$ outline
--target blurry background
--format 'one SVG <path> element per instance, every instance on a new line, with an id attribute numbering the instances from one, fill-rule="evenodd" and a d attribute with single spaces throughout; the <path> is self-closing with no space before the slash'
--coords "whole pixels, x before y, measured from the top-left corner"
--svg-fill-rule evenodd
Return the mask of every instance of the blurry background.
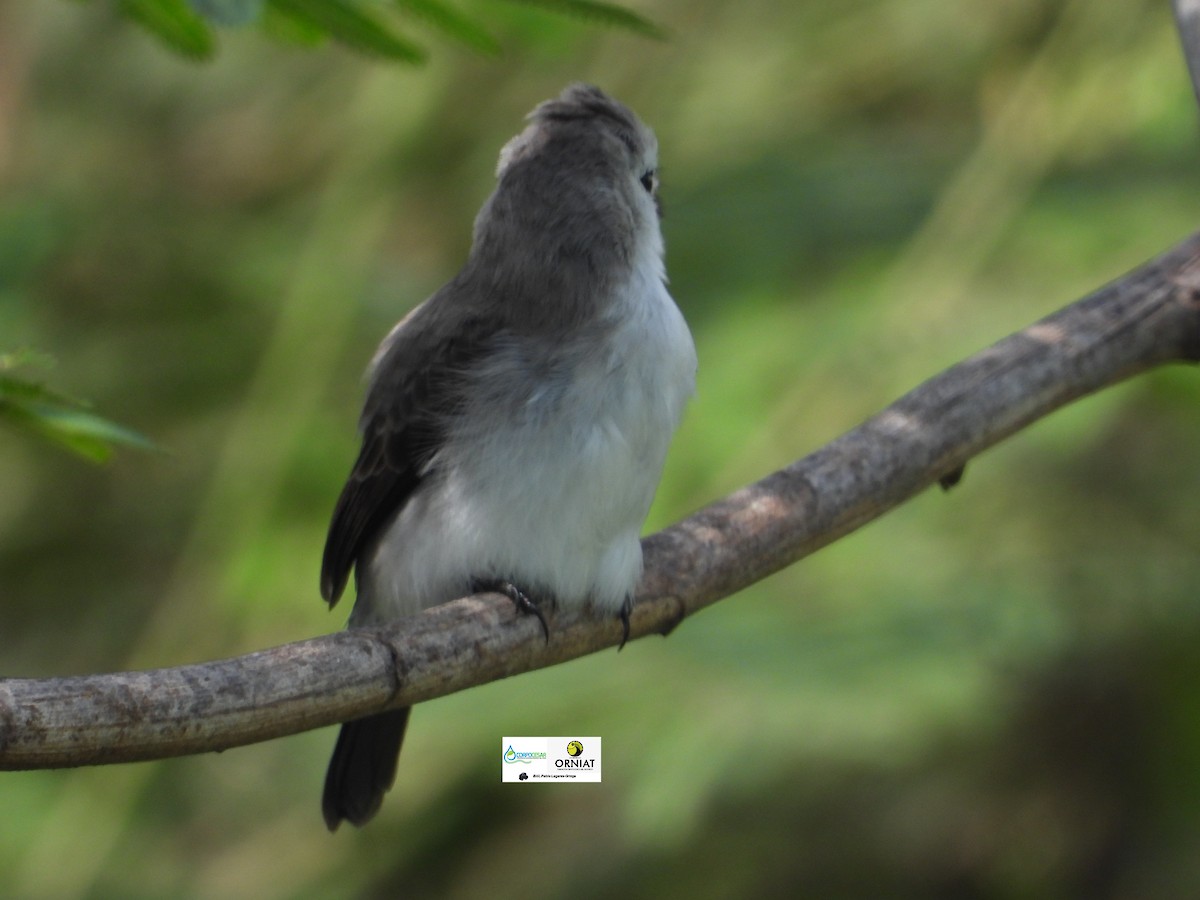
<path id="1" fill-rule="evenodd" d="M 158 442 L 166 453 L 123 451 L 101 468 L 10 430 L 0 431 L 0 675 L 45 676 L 170 665 L 232 655 L 341 628 L 349 604 L 327 612 L 316 583 L 327 518 L 355 453 L 361 371 L 389 325 L 459 268 L 499 150 L 530 108 L 576 78 L 595 81 L 633 106 L 660 136 L 671 288 L 697 335 L 699 391 L 675 444 L 649 527 L 658 528 L 832 439 L 928 376 L 1141 263 L 1200 225 L 1197 113 L 1167 3 L 1144 0 L 1007 0 L 1003 2 L 638 0 L 636 8 L 672 32 L 662 43 L 488 0 L 463 0 L 461 8 L 498 36 L 505 53 L 491 61 L 425 33 L 432 59 L 422 69 L 383 64 L 331 46 L 309 52 L 269 41 L 255 30 L 223 32 L 214 62 L 187 63 L 107 7 L 108 3 L 0 3 L 0 349 L 32 345 L 59 359 L 49 380 Z M 1179 367 L 1153 373 L 1060 412 L 977 460 L 951 494 L 930 491 L 873 525 L 656 639 L 429 703 L 416 710 L 394 791 L 371 827 L 326 834 L 318 794 L 334 729 L 201 757 L 91 770 L 0 774 L 0 893 L 7 897 L 769 896 L 1192 897 L 1200 894 L 1200 481 L 1195 476 L 1200 380 Z M 560 789 L 499 784 L 498 740 L 505 734 L 602 734 L 604 784 Z"/>

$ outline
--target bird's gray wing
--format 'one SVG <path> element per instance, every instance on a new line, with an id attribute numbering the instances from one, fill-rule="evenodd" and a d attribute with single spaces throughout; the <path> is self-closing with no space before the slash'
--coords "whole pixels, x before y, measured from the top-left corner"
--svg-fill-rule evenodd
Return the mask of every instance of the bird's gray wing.
<path id="1" fill-rule="evenodd" d="M 453 303 L 435 307 L 436 295 L 427 305 L 433 309 L 419 308 L 388 337 L 375 365 L 361 422 L 362 448 L 335 507 L 324 550 L 321 575 L 321 593 L 331 606 L 337 602 L 358 559 L 408 500 L 426 474 L 429 463 L 443 443 L 446 423 L 461 400 L 463 384 L 473 362 L 486 352 L 489 327 L 479 320 L 463 321 L 454 314 Z"/>

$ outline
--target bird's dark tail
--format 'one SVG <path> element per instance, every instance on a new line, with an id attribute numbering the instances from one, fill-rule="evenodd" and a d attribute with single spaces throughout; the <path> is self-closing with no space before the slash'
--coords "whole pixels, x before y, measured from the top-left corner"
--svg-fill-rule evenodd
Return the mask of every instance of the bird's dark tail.
<path id="1" fill-rule="evenodd" d="M 322 809 L 326 825 L 332 833 L 344 819 L 356 826 L 362 826 L 379 811 L 384 795 L 391 787 L 395 778 L 398 756 L 405 732 L 411 708 L 403 708 L 344 723 L 342 727 L 327 772 L 322 800 Z"/>

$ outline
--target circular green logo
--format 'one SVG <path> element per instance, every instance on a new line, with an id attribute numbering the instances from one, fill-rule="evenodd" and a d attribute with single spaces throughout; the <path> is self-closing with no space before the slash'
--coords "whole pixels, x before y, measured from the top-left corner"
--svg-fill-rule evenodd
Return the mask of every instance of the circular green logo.
<path id="1" fill-rule="evenodd" d="M 570 741 L 567 746 L 567 752 L 572 757 L 578 757 L 583 751 L 583 745 L 578 741 Z"/>

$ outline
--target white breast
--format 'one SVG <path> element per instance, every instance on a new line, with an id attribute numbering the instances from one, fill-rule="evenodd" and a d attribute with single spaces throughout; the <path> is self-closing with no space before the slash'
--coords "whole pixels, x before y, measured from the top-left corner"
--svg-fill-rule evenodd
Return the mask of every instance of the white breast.
<path id="1" fill-rule="evenodd" d="M 684 319 L 665 288 L 658 254 L 645 258 L 610 309 L 615 326 L 606 338 L 586 351 L 560 355 L 580 363 L 560 366 L 541 385 L 530 381 L 528 346 L 496 354 L 480 373 L 482 401 L 466 412 L 435 461 L 439 474 L 428 478 L 388 529 L 361 577 L 354 624 L 393 618 L 469 593 L 472 578 L 504 578 L 533 593 L 551 594 L 561 606 L 572 608 L 590 601 L 599 613 L 614 614 L 635 587 L 641 571 L 640 532 L 658 484 L 668 446 L 694 385 L 696 353 Z M 508 385 L 528 386 L 517 401 Z"/>

